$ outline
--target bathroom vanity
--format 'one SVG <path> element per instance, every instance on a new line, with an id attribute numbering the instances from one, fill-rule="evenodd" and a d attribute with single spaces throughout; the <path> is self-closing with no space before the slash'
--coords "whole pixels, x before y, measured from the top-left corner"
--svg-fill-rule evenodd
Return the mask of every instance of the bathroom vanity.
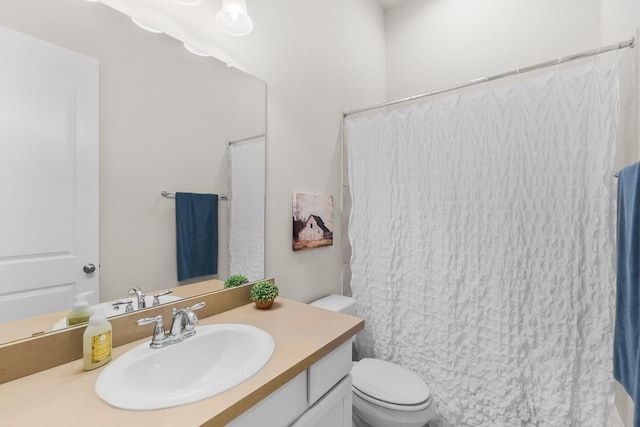
<path id="1" fill-rule="evenodd" d="M 87 372 L 82 371 L 82 360 L 77 360 L 0 385 L 0 401 L 2 405 L 0 424 L 13 425 L 124 425 L 245 426 L 351 426 L 351 338 L 364 327 L 364 322 L 358 318 L 325 310 L 279 297 L 270 310 L 260 310 L 250 303 L 200 320 L 199 325 L 226 323 L 241 323 L 258 327 L 269 333 L 274 339 L 275 349 L 271 359 L 258 373 L 233 388 L 204 400 L 167 409 L 148 411 L 131 411 L 114 408 L 100 399 L 94 391 L 94 385 L 103 368 Z M 152 331 L 149 326 L 149 337 L 113 349 L 114 359 L 140 344 L 149 341 Z M 183 363 L 189 363 L 189 355 L 185 354 Z"/>

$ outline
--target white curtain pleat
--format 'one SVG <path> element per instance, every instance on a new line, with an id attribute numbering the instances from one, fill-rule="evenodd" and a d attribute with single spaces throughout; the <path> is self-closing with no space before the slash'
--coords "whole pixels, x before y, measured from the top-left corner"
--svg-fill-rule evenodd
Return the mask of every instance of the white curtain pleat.
<path id="1" fill-rule="evenodd" d="M 230 145 L 231 173 L 231 208 L 230 241 L 230 275 L 242 274 L 251 281 L 259 280 L 264 278 L 264 247 L 265 225 L 264 221 L 265 205 L 265 137 L 261 137 L 248 141 Z"/>
<path id="2" fill-rule="evenodd" d="M 613 391 L 611 368 L 615 269 L 612 260 L 611 217 L 610 204 L 614 194 L 613 172 L 618 114 L 617 67 L 596 62 L 502 85 L 448 97 L 386 113 L 345 121 L 352 203 L 349 231 L 352 248 L 352 291 L 366 326 L 356 342 L 361 356 L 389 359 L 416 371 L 431 388 L 446 426 L 603 426 L 607 424 Z"/>

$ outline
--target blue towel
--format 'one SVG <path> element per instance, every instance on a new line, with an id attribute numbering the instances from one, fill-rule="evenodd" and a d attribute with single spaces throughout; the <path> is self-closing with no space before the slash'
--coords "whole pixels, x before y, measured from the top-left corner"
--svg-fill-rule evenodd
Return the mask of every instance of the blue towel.
<path id="1" fill-rule="evenodd" d="M 218 246 L 218 196 L 211 194 L 176 193 L 175 203 L 176 211 L 177 264 L 178 282 L 191 278 L 217 274 Z"/>
<path id="2" fill-rule="evenodd" d="M 640 403 L 637 399 L 640 395 L 640 383 L 639 379 L 640 367 L 640 162 L 620 170 L 618 184 L 617 274 L 616 316 L 615 321 L 614 348 L 614 378 L 623 385 L 635 404 L 634 427 L 640 427 Z"/>

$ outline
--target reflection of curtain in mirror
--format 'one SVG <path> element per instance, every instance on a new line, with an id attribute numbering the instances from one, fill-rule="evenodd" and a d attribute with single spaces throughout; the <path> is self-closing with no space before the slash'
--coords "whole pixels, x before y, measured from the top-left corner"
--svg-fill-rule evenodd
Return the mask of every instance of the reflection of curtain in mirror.
<path id="1" fill-rule="evenodd" d="M 264 278 L 264 219 L 265 197 L 265 140 L 263 136 L 230 145 L 231 173 L 231 209 L 230 232 L 230 275 L 242 274 L 252 281 Z"/>

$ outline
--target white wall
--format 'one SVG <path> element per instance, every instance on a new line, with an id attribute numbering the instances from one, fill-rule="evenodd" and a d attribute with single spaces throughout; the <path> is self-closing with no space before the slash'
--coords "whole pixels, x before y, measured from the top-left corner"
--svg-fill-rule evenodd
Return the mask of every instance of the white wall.
<path id="1" fill-rule="evenodd" d="M 600 43 L 600 0 L 594 0 L 486 0 L 482 1 L 466 0 L 410 0 L 387 11 L 386 20 L 387 73 L 386 77 L 387 99 L 400 98 L 511 70 L 597 47 Z"/>
<path id="2" fill-rule="evenodd" d="M 252 2 L 252 13 L 275 29 L 295 24 L 285 32 L 267 36 L 270 57 L 262 64 L 255 64 L 256 74 L 264 77 L 269 86 L 268 112 L 267 233 L 267 275 L 274 275 L 284 291 L 283 295 L 307 302 L 316 298 L 341 291 L 341 249 L 342 231 L 339 226 L 341 215 L 341 191 L 342 151 L 340 144 L 342 111 L 384 99 L 384 40 L 382 12 L 372 0 L 342 1 L 338 0 L 308 1 L 282 0 L 266 2 Z M 334 195 L 334 246 L 296 252 L 291 251 L 291 201 L 293 192 L 323 193 Z M 279 60 L 281 68 L 275 70 L 268 64 Z M 315 159 L 312 163 L 300 159 Z"/>
<path id="3" fill-rule="evenodd" d="M 636 0 L 601 0 L 601 41 L 602 45 L 606 45 L 629 39 L 635 36 L 636 28 L 640 27 L 640 3 Z"/>

